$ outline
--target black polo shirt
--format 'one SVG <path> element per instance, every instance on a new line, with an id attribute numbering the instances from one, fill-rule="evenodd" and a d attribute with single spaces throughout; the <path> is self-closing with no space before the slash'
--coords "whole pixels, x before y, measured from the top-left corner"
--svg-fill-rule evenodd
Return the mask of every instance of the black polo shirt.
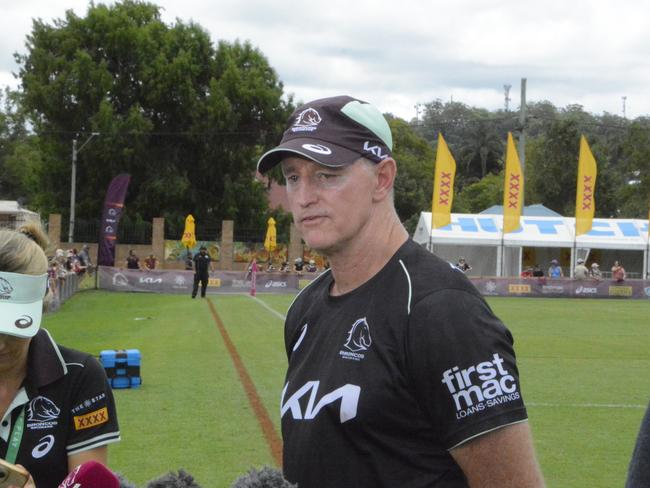
<path id="1" fill-rule="evenodd" d="M 341 296 L 331 296 L 332 273 L 324 272 L 299 294 L 288 313 L 285 328 L 285 341 L 289 362 L 281 405 L 282 432 L 284 441 L 284 471 L 287 479 L 303 488 L 433 488 L 468 488 L 467 480 L 449 451 L 490 431 L 526 420 L 527 416 L 521 395 L 512 336 L 462 272 L 408 240 L 375 276 L 354 290 Z"/>
<path id="2" fill-rule="evenodd" d="M 194 268 L 196 273 L 200 275 L 208 275 L 209 267 L 211 260 L 211 256 L 207 253 L 203 254 L 198 252 L 194 257 L 195 266 Z"/>
<path id="3" fill-rule="evenodd" d="M 121 440 L 113 396 L 104 371 L 98 361 L 91 355 L 57 345 L 45 329 L 41 329 L 31 342 L 29 348 L 27 377 L 11 404 L 0 424 L 0 457 L 5 458 L 12 429 L 24 407 L 24 430 L 16 461 L 26 467 L 33 477 L 38 488 L 56 488 L 68 473 L 68 456 Z"/>

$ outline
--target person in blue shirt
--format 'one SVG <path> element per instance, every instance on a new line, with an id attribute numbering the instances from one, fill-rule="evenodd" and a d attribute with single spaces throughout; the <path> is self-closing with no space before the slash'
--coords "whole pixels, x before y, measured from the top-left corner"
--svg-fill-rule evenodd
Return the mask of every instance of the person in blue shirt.
<path id="1" fill-rule="evenodd" d="M 553 259 L 551 262 L 551 266 L 549 267 L 548 274 L 549 278 L 560 278 L 564 277 L 562 269 L 559 265 L 557 260 Z"/>

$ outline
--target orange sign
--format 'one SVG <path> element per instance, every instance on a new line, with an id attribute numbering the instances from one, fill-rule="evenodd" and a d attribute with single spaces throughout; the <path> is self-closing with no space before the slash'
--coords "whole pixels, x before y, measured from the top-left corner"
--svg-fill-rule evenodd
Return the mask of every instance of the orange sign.
<path id="1" fill-rule="evenodd" d="M 108 411 L 106 407 L 103 408 L 84 415 L 78 416 L 74 416 L 74 420 L 75 430 L 81 430 L 97 426 L 105 423 L 109 421 Z"/>

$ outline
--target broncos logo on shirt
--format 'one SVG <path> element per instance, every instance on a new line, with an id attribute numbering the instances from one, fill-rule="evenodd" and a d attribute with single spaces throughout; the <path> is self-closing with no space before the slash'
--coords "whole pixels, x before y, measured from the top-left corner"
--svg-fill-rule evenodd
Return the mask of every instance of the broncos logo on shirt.
<path id="1" fill-rule="evenodd" d="M 370 347 L 372 343 L 369 326 L 365 317 L 356 321 L 348 333 L 348 337 L 344 346 L 352 352 L 357 352 L 366 350 Z"/>
<path id="2" fill-rule="evenodd" d="M 47 422 L 58 418 L 60 414 L 60 409 L 52 401 L 47 398 L 42 396 L 38 396 L 31 400 L 28 409 L 28 420 L 35 422 Z"/>

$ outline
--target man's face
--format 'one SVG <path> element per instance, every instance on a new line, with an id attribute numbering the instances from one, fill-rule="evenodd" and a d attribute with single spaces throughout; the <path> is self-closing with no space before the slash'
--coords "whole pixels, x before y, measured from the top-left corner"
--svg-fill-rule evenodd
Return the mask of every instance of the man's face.
<path id="1" fill-rule="evenodd" d="M 20 338 L 5 334 L 0 334 L 0 374 L 27 360 L 28 351 L 31 340 L 30 338 Z"/>
<path id="2" fill-rule="evenodd" d="M 342 249 L 358 235 L 363 226 L 367 224 L 373 209 L 372 194 L 376 180 L 373 168 L 361 161 L 339 168 L 331 168 L 297 157 L 290 157 L 282 160 L 282 170 L 286 181 L 289 204 L 296 225 L 300 231 L 305 242 L 313 249 L 330 254 Z"/>

